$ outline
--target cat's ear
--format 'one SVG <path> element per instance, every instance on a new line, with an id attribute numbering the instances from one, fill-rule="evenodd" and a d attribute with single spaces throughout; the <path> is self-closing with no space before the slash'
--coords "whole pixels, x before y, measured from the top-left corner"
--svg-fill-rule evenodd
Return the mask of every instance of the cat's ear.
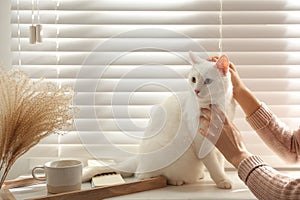
<path id="1" fill-rule="evenodd" d="M 216 66 L 219 71 L 220 69 L 220 71 L 224 76 L 228 73 L 229 67 L 229 60 L 227 56 L 223 55 L 218 59 L 217 63 L 216 61 Z"/>
<path id="2" fill-rule="evenodd" d="M 189 56 L 192 62 L 192 64 L 199 64 L 205 61 L 205 60 L 201 58 L 195 54 L 191 51 L 189 51 Z"/>

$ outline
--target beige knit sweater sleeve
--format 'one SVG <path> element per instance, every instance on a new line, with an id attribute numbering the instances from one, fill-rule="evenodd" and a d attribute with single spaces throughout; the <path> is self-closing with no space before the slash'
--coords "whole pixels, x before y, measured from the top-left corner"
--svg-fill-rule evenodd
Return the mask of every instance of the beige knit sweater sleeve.
<path id="1" fill-rule="evenodd" d="M 240 164 L 238 168 L 238 174 L 241 179 L 248 187 L 255 196 L 260 200 L 300 200 L 300 178 L 295 178 L 284 175 L 274 169 L 266 164 L 259 156 L 252 156 L 243 160 Z"/>
<path id="2" fill-rule="evenodd" d="M 298 163 L 300 156 L 300 129 L 296 130 L 291 130 L 272 113 L 267 107 L 263 102 L 261 107 L 255 112 L 246 119 L 252 127 L 257 133 L 272 150 L 280 157 L 287 162 L 294 163 Z"/>
<path id="3" fill-rule="evenodd" d="M 279 199 L 300 199 L 300 178 L 294 178 L 280 173 L 267 164 L 258 156 L 251 156 L 241 162 L 238 168 L 238 173 L 240 177 L 258 199 Z M 293 131 L 288 129 L 263 103 L 257 111 L 247 118 L 248 122 L 269 147 L 284 160 L 290 162 L 294 163 L 298 161 L 300 153 L 300 130 Z"/>

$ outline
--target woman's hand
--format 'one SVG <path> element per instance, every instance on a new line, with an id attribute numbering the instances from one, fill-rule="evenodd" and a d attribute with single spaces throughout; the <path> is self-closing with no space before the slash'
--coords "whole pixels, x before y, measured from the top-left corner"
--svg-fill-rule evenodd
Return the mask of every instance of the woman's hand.
<path id="1" fill-rule="evenodd" d="M 247 90 L 247 88 L 242 81 L 238 73 L 234 64 L 230 62 L 229 69 L 229 70 L 231 74 L 231 80 L 233 87 L 233 94 L 235 99 L 238 99 L 239 98 L 238 94 L 239 95 L 241 91 L 246 90 Z"/>
<path id="2" fill-rule="evenodd" d="M 213 56 L 209 58 L 208 61 L 213 62 L 218 62 L 216 61 L 220 58 L 217 56 Z"/>
<path id="3" fill-rule="evenodd" d="M 221 111 L 219 107 L 215 105 L 211 105 L 211 110 L 206 108 L 202 108 L 201 111 L 202 114 L 200 118 L 201 127 L 199 131 L 202 135 L 206 137 L 213 143 L 215 143 L 215 145 L 228 161 L 236 168 L 237 168 L 241 161 L 251 155 L 246 148 L 241 135 L 237 128 L 230 121 L 225 114 Z"/>
<path id="4" fill-rule="evenodd" d="M 238 74 L 234 64 L 231 61 L 229 65 L 229 70 L 231 74 L 231 80 L 233 87 L 233 95 L 234 99 L 238 102 L 246 115 L 247 116 L 249 116 L 257 110 L 260 106 L 260 102 L 254 95 L 244 84 Z M 208 61 L 215 62 L 220 58 L 217 56 L 213 56 L 208 59 Z"/>
<path id="5" fill-rule="evenodd" d="M 233 90 L 234 98 L 236 98 L 240 91 L 244 89 L 246 89 L 246 87 L 243 83 L 236 69 L 235 65 L 231 62 L 229 62 L 229 70 L 231 74 L 231 79 L 233 86 Z M 217 62 L 219 58 L 218 56 L 213 56 L 209 58 L 208 61 L 215 62 Z"/>

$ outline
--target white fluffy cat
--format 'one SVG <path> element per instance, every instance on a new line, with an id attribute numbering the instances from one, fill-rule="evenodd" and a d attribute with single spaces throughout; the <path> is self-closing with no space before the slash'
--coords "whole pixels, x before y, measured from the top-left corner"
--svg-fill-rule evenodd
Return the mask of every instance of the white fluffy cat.
<path id="1" fill-rule="evenodd" d="M 227 56 L 221 56 L 217 62 L 209 62 L 190 52 L 190 56 L 193 66 L 189 73 L 188 79 L 193 93 L 189 92 L 175 93 L 169 97 L 153 110 L 150 122 L 145 132 L 144 137 L 140 145 L 139 151 L 140 155 L 129 161 L 131 169 L 135 169 L 135 174 L 139 180 L 160 175 L 164 175 L 168 179 L 168 184 L 175 185 L 181 185 L 185 183 L 194 183 L 203 177 L 204 164 L 209 172 L 211 177 L 219 188 L 227 189 L 231 188 L 231 183 L 225 174 L 224 169 L 224 159 L 220 152 L 212 145 L 204 142 L 205 139 L 198 133 L 199 125 L 200 107 L 207 107 L 211 104 L 218 104 L 232 120 L 234 114 L 235 104 L 233 97 L 231 80 L 229 70 L 229 62 Z M 129 171 L 128 167 L 123 167 L 123 171 Z"/>

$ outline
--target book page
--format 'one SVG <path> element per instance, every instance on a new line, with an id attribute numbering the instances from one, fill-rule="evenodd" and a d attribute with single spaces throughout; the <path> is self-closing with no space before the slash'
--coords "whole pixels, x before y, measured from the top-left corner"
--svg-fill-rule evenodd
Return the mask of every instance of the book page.
<path id="1" fill-rule="evenodd" d="M 92 187 L 105 186 L 118 184 L 125 183 L 125 182 L 121 175 L 119 174 L 110 174 L 108 175 L 103 175 L 97 176 L 92 178 Z"/>

